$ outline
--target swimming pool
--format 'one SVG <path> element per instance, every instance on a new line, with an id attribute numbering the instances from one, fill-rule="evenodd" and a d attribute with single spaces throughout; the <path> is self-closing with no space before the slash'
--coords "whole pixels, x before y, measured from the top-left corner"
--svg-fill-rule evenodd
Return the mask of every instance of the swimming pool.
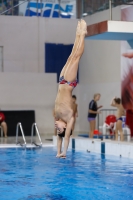
<path id="1" fill-rule="evenodd" d="M 40 149 L 36 148 L 27 149 L 15 148 L 7 148 L 0 149 L 0 200 L 84 200 L 105 200 L 122 200 L 133 199 L 133 160 L 123 158 L 108 156 L 103 156 L 105 155 L 83 152 L 68 151 L 67 159 L 59 159 L 55 158 L 56 150 L 57 149 L 50 147 Z"/>

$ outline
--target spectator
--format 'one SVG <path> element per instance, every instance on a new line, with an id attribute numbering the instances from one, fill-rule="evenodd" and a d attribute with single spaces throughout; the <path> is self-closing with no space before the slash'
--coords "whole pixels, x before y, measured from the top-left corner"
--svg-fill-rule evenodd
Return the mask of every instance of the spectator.
<path id="1" fill-rule="evenodd" d="M 102 96 L 98 93 L 96 94 L 94 94 L 94 98 L 89 104 L 88 119 L 90 126 L 90 130 L 89 137 L 92 138 L 93 138 L 93 136 L 96 124 L 96 118 L 97 114 L 98 114 L 101 112 L 97 110 L 99 109 L 103 106 L 99 106 L 98 108 L 97 103 L 97 102 L 100 98 Z"/>

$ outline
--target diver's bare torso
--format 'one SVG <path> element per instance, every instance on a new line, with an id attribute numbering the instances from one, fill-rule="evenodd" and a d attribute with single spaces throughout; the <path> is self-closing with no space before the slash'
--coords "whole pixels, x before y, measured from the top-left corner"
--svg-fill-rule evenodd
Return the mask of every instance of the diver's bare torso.
<path id="1" fill-rule="evenodd" d="M 55 119 L 58 120 L 60 119 L 67 123 L 71 118 L 73 115 L 73 110 L 72 93 L 72 89 L 74 89 L 70 86 L 66 84 L 62 85 L 59 85 L 58 93 L 55 101 Z"/>

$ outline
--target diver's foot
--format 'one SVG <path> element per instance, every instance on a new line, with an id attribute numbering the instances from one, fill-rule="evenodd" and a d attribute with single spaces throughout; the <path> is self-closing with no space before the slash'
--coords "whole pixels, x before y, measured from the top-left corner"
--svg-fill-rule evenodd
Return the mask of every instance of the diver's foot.
<path id="1" fill-rule="evenodd" d="M 85 21 L 86 20 L 81 19 L 80 24 L 80 34 L 85 34 L 86 36 L 87 32 L 87 25 Z"/>
<path id="2" fill-rule="evenodd" d="M 78 21 L 78 23 L 76 31 L 76 35 L 80 35 L 80 21 Z"/>

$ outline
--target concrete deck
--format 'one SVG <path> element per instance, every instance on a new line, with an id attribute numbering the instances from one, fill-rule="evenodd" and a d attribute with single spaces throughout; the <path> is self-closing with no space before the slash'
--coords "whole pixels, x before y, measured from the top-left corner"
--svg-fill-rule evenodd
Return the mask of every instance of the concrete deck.
<path id="1" fill-rule="evenodd" d="M 17 146 L 16 143 L 16 137 L 11 137 L 3 138 L 5 137 L 0 137 L 0 148 L 7 147 L 22 147 L 18 144 Z M 44 147 L 45 146 L 53 146 L 52 139 L 53 141 L 52 136 L 53 135 L 43 135 L 45 136 L 41 136 L 42 142 Z M 26 141 L 27 145 L 25 146 L 30 147 L 35 147 L 35 145 L 31 145 L 31 138 L 30 136 L 26 136 Z M 33 136 L 33 141 L 38 144 L 39 144 L 39 141 L 37 136 L 35 136 L 34 138 Z M 22 144 L 23 142 L 23 141 L 22 137 L 18 137 L 18 142 L 19 140 Z"/>

